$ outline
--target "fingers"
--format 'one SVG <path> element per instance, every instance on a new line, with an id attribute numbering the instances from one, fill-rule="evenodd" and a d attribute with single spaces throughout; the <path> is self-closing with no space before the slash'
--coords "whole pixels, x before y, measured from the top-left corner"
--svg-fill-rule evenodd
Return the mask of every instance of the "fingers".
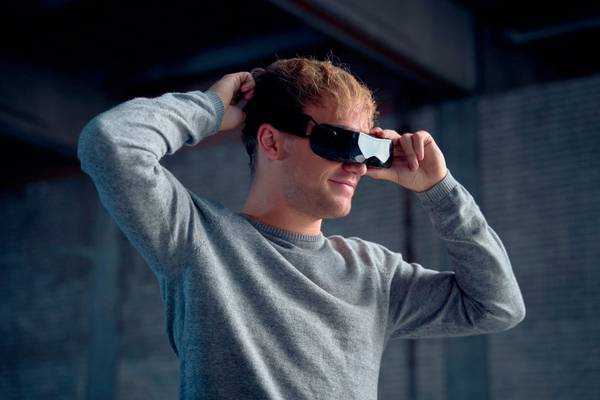
<path id="1" fill-rule="evenodd" d="M 234 105 L 238 104 L 241 101 L 248 101 L 253 97 L 254 93 L 255 82 L 253 77 L 250 72 L 243 72 L 226 74 L 221 80 L 223 86 L 223 90 L 229 92 L 231 100 L 229 104 Z"/>
<path id="2" fill-rule="evenodd" d="M 400 141 L 402 145 L 402 149 L 407 157 L 412 170 L 416 170 L 419 166 L 419 161 L 423 161 L 425 157 L 425 147 L 432 142 L 432 136 L 427 131 L 419 131 L 413 134 L 409 133 L 401 135 Z"/>
<path id="3" fill-rule="evenodd" d="M 250 90 L 254 88 L 255 84 L 254 78 L 252 76 L 249 72 L 242 72 L 239 74 L 240 82 L 240 89 L 245 92 Z"/>
<path id="4" fill-rule="evenodd" d="M 243 95 L 243 99 L 247 101 L 251 99 L 254 95 L 255 81 L 251 73 L 245 71 L 241 77 L 242 81 L 241 80 L 240 90 Z"/>
<path id="5" fill-rule="evenodd" d="M 370 134 L 379 138 L 395 139 L 397 135 L 398 136 L 399 136 L 396 132 L 392 130 L 386 129 L 385 130 L 380 127 L 376 127 L 371 130 Z"/>
<path id="6" fill-rule="evenodd" d="M 409 133 L 400 136 L 400 142 L 403 150 L 406 156 L 411 169 L 415 171 L 418 167 L 418 162 L 417 155 L 413 146 L 413 141 L 412 139 L 414 135 Z"/>
<path id="7" fill-rule="evenodd" d="M 425 145 L 426 135 L 420 132 L 424 132 L 425 131 L 420 131 L 418 132 L 412 136 L 412 140 L 413 148 L 414 149 L 416 154 L 417 154 L 418 161 L 422 161 L 424 158 L 424 149 Z"/>
<path id="8" fill-rule="evenodd" d="M 378 127 L 372 129 L 371 134 L 377 137 L 390 139 L 394 141 L 394 147 L 398 152 L 397 162 L 407 166 L 413 171 L 418 169 L 419 165 L 419 161 L 423 161 L 425 157 L 425 148 L 432 140 L 431 135 L 427 132 L 422 130 L 415 133 L 406 133 L 401 135 L 392 130 L 384 130 Z"/>

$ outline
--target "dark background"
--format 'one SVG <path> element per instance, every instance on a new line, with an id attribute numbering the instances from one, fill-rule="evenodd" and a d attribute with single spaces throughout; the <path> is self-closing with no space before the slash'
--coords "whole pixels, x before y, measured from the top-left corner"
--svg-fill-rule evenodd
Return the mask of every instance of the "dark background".
<path id="1" fill-rule="evenodd" d="M 600 37 L 600 7 L 591 2 L 483 1 L 456 0 L 387 2 L 288 0 L 244 2 L 48 0 L 44 1 L 2 1 L 0 8 L 0 266 L 4 272 L 0 287 L 0 398 L 87 398 L 164 399 L 178 396 L 178 362 L 168 346 L 158 287 L 151 272 L 101 207 L 91 180 L 81 172 L 76 154 L 79 131 L 94 115 L 135 96 L 156 96 L 168 91 L 204 90 L 226 73 L 245 70 L 297 55 L 333 58 L 344 64 L 373 90 L 381 110 L 380 125 L 400 131 L 426 129 L 434 135 L 454 176 L 471 192 L 507 248 L 527 305 L 527 320 L 509 332 L 464 338 L 390 342 L 381 366 L 380 399 L 597 399 L 600 393 L 600 327 L 596 309 L 600 304 L 599 239 L 600 59 L 596 54 Z M 443 247 L 414 197 L 399 187 L 364 179 L 356 194 L 352 213 L 347 218 L 323 222 L 324 234 L 355 235 L 381 243 L 432 269 L 451 269 Z M 247 194 L 249 174 L 240 140 L 211 137 L 193 149 L 187 147 L 163 162 L 192 191 L 239 210 Z"/>

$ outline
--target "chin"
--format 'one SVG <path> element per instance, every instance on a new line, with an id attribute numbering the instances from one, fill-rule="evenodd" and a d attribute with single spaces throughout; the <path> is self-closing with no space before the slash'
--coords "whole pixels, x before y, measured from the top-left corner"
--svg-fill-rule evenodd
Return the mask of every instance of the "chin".
<path id="1" fill-rule="evenodd" d="M 323 214 L 322 218 L 331 219 L 333 219 L 345 217 L 350 213 L 351 209 L 351 205 L 345 205 L 347 204 L 339 205 L 339 204 L 327 209 Z"/>
<path id="2" fill-rule="evenodd" d="M 345 217 L 350 213 L 352 204 L 352 197 L 345 194 L 333 193 L 329 191 L 317 190 L 307 187 L 301 187 L 295 186 L 286 191 L 286 197 L 289 203 L 294 205 L 294 208 L 301 211 L 305 214 L 321 219 L 332 219 Z"/>
<path id="3" fill-rule="evenodd" d="M 345 217 L 349 214 L 349 210 L 348 212 L 345 212 L 337 214 L 326 216 L 322 218 L 324 219 L 337 219 Z"/>

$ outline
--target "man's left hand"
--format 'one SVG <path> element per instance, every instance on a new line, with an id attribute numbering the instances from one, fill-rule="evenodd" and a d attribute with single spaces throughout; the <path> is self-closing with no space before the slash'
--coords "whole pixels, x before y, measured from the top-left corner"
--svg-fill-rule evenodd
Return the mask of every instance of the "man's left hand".
<path id="1" fill-rule="evenodd" d="M 376 137 L 389 139 L 393 140 L 394 154 L 391 168 L 368 168 L 366 175 L 372 178 L 388 180 L 396 183 L 407 189 L 417 192 L 422 192 L 431 188 L 445 177 L 447 173 L 447 169 L 444 157 L 441 151 L 430 134 L 422 130 L 415 133 L 405 133 L 401 135 L 393 130 L 376 127 L 371 130 L 370 134 Z"/>

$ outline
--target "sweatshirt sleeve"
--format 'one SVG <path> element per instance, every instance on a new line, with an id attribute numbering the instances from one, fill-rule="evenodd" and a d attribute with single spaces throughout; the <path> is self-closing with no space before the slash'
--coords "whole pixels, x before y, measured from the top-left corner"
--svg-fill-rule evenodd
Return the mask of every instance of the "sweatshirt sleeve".
<path id="1" fill-rule="evenodd" d="M 394 268 L 389 289 L 390 301 L 388 326 L 390 338 L 424 338 L 473 335 L 502 331 L 512 328 L 525 318 L 525 305 L 507 253 L 499 237 L 488 224 L 469 192 L 448 173 L 444 179 L 428 191 L 416 194 L 422 205 L 428 213 L 438 235 L 445 243 L 454 271 L 438 271 L 425 268 L 419 264 L 405 262 L 399 253 L 395 253 Z"/>
<path id="2" fill-rule="evenodd" d="M 85 126 L 80 134 L 77 153 L 83 171 L 90 176 L 98 192 L 100 201 L 119 227 L 157 275 L 177 272 L 182 254 L 181 247 L 186 245 L 194 209 L 189 191 L 159 162 L 163 156 L 173 154 L 184 145 L 193 147 L 204 138 L 218 131 L 223 117 L 224 107 L 220 98 L 213 92 L 194 91 L 186 93 L 168 93 L 156 98 L 136 98 L 121 104 L 95 117 Z"/>

